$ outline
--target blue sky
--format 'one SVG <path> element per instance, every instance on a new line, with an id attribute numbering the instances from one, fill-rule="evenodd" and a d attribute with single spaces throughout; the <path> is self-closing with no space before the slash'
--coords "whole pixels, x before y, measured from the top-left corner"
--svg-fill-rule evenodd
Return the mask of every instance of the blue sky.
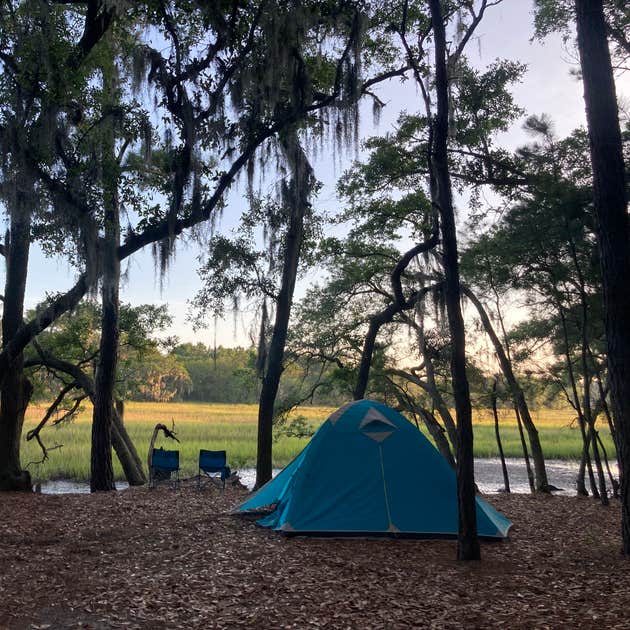
<path id="1" fill-rule="evenodd" d="M 530 0 L 505 0 L 503 4 L 488 11 L 477 33 L 479 39 L 469 45 L 468 55 L 472 62 L 483 67 L 498 57 L 525 62 L 529 68 L 522 83 L 513 90 L 516 101 L 529 114 L 549 114 L 554 121 L 557 134 L 563 136 L 584 123 L 584 108 L 581 85 L 570 73 L 577 61 L 570 50 L 565 48 L 559 37 L 548 38 L 545 42 L 530 41 L 533 30 Z M 174 334 L 184 341 L 200 341 L 207 344 L 213 344 L 214 327 L 195 332 L 186 319 L 187 303 L 200 287 L 196 271 L 199 246 L 181 241 L 178 246 L 177 254 L 166 277 L 161 282 L 149 250 L 138 253 L 122 265 L 128 276 L 121 289 L 121 299 L 134 304 L 149 303 L 167 303 L 175 320 L 170 334 Z M 27 307 L 31 307 L 43 299 L 47 292 L 63 291 L 73 284 L 73 272 L 63 259 L 46 259 L 39 250 L 33 250 L 27 289 Z M 361 139 L 391 129 L 401 110 L 413 111 L 419 108 L 419 98 L 411 80 L 404 85 L 392 81 L 379 89 L 379 95 L 387 103 L 377 130 L 372 126 L 371 105 L 364 108 L 360 133 Z M 343 157 L 341 167 L 327 156 L 313 161 L 317 177 L 324 185 L 317 202 L 318 207 L 331 210 L 337 205 L 334 189 L 336 179 L 353 156 Z M 235 316 L 231 315 L 217 323 L 217 343 L 226 346 L 248 344 L 248 329 L 251 324 L 251 311 Z M 235 222 L 244 205 L 244 187 L 231 191 L 221 229 L 228 230 Z M 522 120 L 499 140 L 505 147 L 514 148 L 528 141 L 521 127 Z M 620 96 L 630 96 L 630 77 L 619 78 L 617 86 Z M 300 283 L 297 297 L 315 277 L 311 275 Z"/>

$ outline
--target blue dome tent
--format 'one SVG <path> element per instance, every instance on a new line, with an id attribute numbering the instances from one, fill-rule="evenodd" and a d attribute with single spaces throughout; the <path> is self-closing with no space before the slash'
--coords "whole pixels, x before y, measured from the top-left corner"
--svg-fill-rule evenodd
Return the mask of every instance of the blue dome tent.
<path id="1" fill-rule="evenodd" d="M 371 400 L 360 400 L 341 407 L 326 420 L 300 454 L 274 478 L 235 509 L 234 513 L 253 512 L 271 508 L 272 512 L 258 521 L 259 525 L 290 534 L 380 536 L 452 537 L 457 535 L 458 523 L 457 493 L 455 472 L 423 434 L 402 415 L 385 405 Z M 481 498 L 476 497 L 478 536 L 489 538 L 505 538 L 512 523 Z"/>

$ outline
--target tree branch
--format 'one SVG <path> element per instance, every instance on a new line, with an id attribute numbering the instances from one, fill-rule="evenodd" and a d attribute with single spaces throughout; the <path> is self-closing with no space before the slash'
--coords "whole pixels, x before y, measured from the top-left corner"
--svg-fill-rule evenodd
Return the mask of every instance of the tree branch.
<path id="1" fill-rule="evenodd" d="M 402 275 L 413 258 L 422 253 L 427 252 L 436 247 L 439 242 L 439 237 L 438 222 L 436 216 L 434 218 L 431 235 L 430 238 L 423 242 L 418 244 L 406 252 L 400 259 L 391 274 L 390 279 L 392 287 L 394 292 L 396 304 L 402 309 L 409 308 L 405 299 L 402 289 L 401 279 Z"/>
<path id="2" fill-rule="evenodd" d="M 63 387 L 51 405 L 50 405 L 43 418 L 36 427 L 28 431 L 26 435 L 26 440 L 30 441 L 38 436 L 40 432 L 55 412 L 68 393 L 77 387 L 77 383 L 74 381 Z M 39 446 L 42 446 L 41 441 Z"/>
<path id="3" fill-rule="evenodd" d="M 69 60 L 69 64 L 71 68 L 78 68 L 91 51 L 100 41 L 111 24 L 115 15 L 116 9 L 116 4 L 103 2 L 102 0 L 88 0 L 87 5 L 87 9 L 82 36 Z M 111 5 L 107 9 L 107 4 Z"/>
<path id="4" fill-rule="evenodd" d="M 87 274 L 82 274 L 75 285 L 67 292 L 59 296 L 29 322 L 21 326 L 16 333 L 0 352 L 0 374 L 4 374 L 12 362 L 37 335 L 45 329 L 62 314 L 70 310 L 76 306 L 88 290 Z"/>
<path id="5" fill-rule="evenodd" d="M 500 4 L 504 0 L 495 0 L 491 2 L 487 0 L 482 0 L 482 2 L 478 13 L 475 14 L 473 2 L 470 2 L 469 7 L 469 12 L 473 18 L 465 33 L 453 54 L 448 58 L 449 65 L 457 63 L 464 49 L 483 17 L 487 8 Z"/>

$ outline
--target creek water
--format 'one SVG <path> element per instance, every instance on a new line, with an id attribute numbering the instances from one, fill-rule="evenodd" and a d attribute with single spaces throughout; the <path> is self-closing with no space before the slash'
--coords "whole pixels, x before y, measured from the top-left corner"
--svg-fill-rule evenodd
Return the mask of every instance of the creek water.
<path id="1" fill-rule="evenodd" d="M 576 494 L 576 488 L 575 481 L 579 466 L 579 461 L 547 460 L 546 465 L 549 483 L 561 489 L 557 494 L 571 496 Z M 475 463 L 475 480 L 482 493 L 496 493 L 503 489 L 503 477 L 499 458 L 476 458 Z M 524 460 L 515 458 L 506 459 L 511 490 L 515 493 L 529 493 L 529 487 Z M 80 493 L 89 493 L 89 484 L 65 480 L 55 480 L 42 483 L 41 489 L 42 493 L 51 494 Z M 251 490 L 255 481 L 255 468 L 244 468 L 237 471 L 243 484 Z M 119 490 L 127 488 L 128 484 L 122 481 L 117 481 L 116 485 Z M 274 469 L 273 474 L 276 475 L 281 469 Z M 616 465 L 612 473 L 616 475 Z"/>

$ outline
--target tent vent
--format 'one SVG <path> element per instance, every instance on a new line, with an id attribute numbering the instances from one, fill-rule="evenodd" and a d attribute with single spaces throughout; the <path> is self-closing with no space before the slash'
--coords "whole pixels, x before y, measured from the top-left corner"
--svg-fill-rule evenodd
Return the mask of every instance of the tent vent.
<path id="1" fill-rule="evenodd" d="M 374 426 L 382 424 L 387 425 L 393 429 L 397 426 L 387 418 L 384 415 L 374 408 L 370 408 L 363 418 L 359 425 L 359 429 L 364 429 L 368 425 L 372 425 Z"/>
<path id="2" fill-rule="evenodd" d="M 395 424 L 374 408 L 370 408 L 360 423 L 359 428 L 364 435 L 380 443 L 390 437 L 397 428 Z"/>
<path id="3" fill-rule="evenodd" d="M 393 434 L 393 431 L 380 431 L 372 432 L 364 431 L 362 434 L 378 442 L 382 442 Z"/>

